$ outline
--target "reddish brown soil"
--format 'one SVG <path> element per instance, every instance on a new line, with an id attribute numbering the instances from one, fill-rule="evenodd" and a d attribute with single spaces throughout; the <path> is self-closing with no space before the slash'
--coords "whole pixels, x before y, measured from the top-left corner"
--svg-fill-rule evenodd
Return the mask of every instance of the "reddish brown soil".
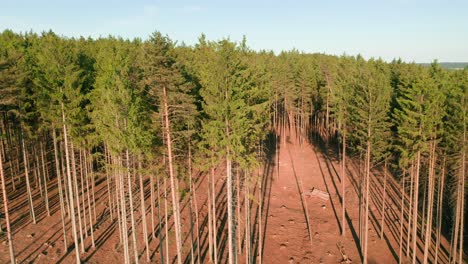
<path id="1" fill-rule="evenodd" d="M 271 199 L 268 216 L 264 257 L 265 263 L 340 263 L 342 257 L 336 243 L 341 243 L 348 257 L 355 263 L 360 263 L 361 259 L 358 249 L 359 243 L 352 234 L 358 231 L 358 197 L 350 180 L 347 181 L 346 188 L 347 213 L 351 220 L 350 224 L 346 223 L 346 233 L 344 237 L 341 236 L 342 208 L 340 198 L 341 183 L 332 166 L 339 167 L 331 163 L 319 153 L 309 144 L 300 145 L 287 143 L 280 146 L 279 157 L 280 161 L 274 172 L 274 179 L 271 189 Z M 372 228 L 369 232 L 369 263 L 395 263 L 396 261 L 385 242 L 378 239 L 376 234 Z M 315 188 L 329 193 L 331 198 L 327 201 L 311 196 L 303 195 L 303 199 L 309 218 L 312 241 L 310 241 L 306 219 L 300 197 L 299 187 L 306 193 Z"/>
<path id="2" fill-rule="evenodd" d="M 345 237 L 341 236 L 341 179 L 338 172 L 340 168 L 339 163 L 325 155 L 310 144 L 299 145 L 286 142 L 278 146 L 279 164 L 274 154 L 271 161 L 266 163 L 263 169 L 263 207 L 261 232 L 264 236 L 263 241 L 263 263 L 340 263 L 343 259 L 336 244 L 341 243 L 348 257 L 355 263 L 362 263 L 362 258 L 359 253 L 359 211 L 357 167 L 350 161 L 346 183 L 346 205 L 347 219 Z M 47 217 L 38 189 L 34 190 L 36 208 L 39 220 L 37 225 L 31 224 L 24 188 L 10 193 L 15 251 L 19 263 L 74 263 L 75 253 L 72 246 L 71 226 L 67 219 L 68 252 L 64 248 L 62 227 L 58 202 L 56 183 L 50 183 L 49 192 L 51 199 L 52 215 Z M 400 196 L 395 180 L 389 180 L 385 230 L 382 241 L 377 233 L 380 229 L 383 176 L 376 171 L 371 182 L 372 196 L 369 227 L 369 263 L 398 263 L 399 240 Z M 104 181 L 96 186 L 97 212 L 97 223 L 95 229 L 96 248 L 91 248 L 91 240 L 89 235 L 85 240 L 86 253 L 81 254 L 81 259 L 88 263 L 123 263 L 123 251 L 119 243 L 119 229 L 117 221 L 110 222 L 108 210 L 103 210 L 107 205 L 107 187 Z M 201 254 L 201 263 L 209 263 L 207 249 L 207 176 L 197 174 L 197 203 L 199 211 Z M 220 168 L 216 170 L 217 180 L 218 227 L 223 227 L 219 231 L 219 258 L 225 263 L 227 256 L 225 232 L 228 226 L 223 224 L 226 218 L 225 201 L 224 169 Z M 190 263 L 190 223 L 195 219 L 190 219 L 187 198 L 182 205 L 182 216 L 184 245 L 183 252 L 185 263 Z M 135 192 L 138 250 L 140 263 L 146 263 L 146 253 L 144 246 L 139 205 L 139 192 Z M 151 263 L 160 263 L 159 246 L 159 238 L 153 239 L 150 234 L 150 249 Z M 308 193 L 312 187 L 330 193 L 330 200 L 325 200 L 305 195 L 301 201 L 300 191 Z M 254 259 L 258 261 L 259 244 L 258 225 L 252 224 L 252 241 Z M 174 230 L 170 219 L 169 243 L 171 264 L 175 255 Z M 0 246 L 0 263 L 7 263 L 9 259 L 8 246 L 3 242 Z M 146 179 L 147 230 L 151 230 L 151 222 L 148 183 Z M 258 200 L 252 199 L 252 223 L 258 218 L 257 210 Z M 245 215 L 243 196 L 240 202 L 242 207 L 240 225 L 242 233 Z M 239 263 L 245 263 L 245 242 L 242 251 L 238 256 Z M 312 240 L 310 241 L 304 205 L 307 209 Z M 258 198 L 258 186 L 252 186 L 253 196 Z M 155 209 L 156 233 L 158 229 L 157 209 Z M 0 238 L 5 241 L 5 235 Z M 1 224 L 4 229 L 3 218 Z"/>

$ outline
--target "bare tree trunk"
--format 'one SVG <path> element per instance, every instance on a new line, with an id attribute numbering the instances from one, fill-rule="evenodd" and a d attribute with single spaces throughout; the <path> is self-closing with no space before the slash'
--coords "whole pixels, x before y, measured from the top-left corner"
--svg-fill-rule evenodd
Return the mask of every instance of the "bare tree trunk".
<path id="1" fill-rule="evenodd" d="M 217 223 L 216 202 L 216 193 L 215 182 L 214 167 L 212 167 L 211 170 L 211 176 L 212 178 L 211 183 L 212 199 L 211 197 L 212 203 L 212 210 L 213 240 L 214 263 L 216 264 L 218 263 L 217 248 L 217 234 L 218 232 L 217 227 Z"/>
<path id="2" fill-rule="evenodd" d="M 52 134 L 53 138 L 54 150 L 54 154 L 56 169 L 57 180 L 58 184 L 59 194 L 60 209 L 62 226 L 64 238 L 64 247 L 66 251 L 67 249 L 67 238 L 66 234 L 65 215 L 65 209 L 63 197 L 62 184 L 62 179 L 61 181 L 62 176 L 60 170 L 60 166 L 58 156 L 57 144 L 56 133 L 55 129 L 53 129 Z"/>
<path id="3" fill-rule="evenodd" d="M 168 264 L 170 263 L 169 250 L 169 234 L 168 225 L 169 227 L 168 218 L 168 198 L 167 191 L 166 178 L 164 177 L 163 187 L 164 189 L 164 194 L 165 212 L 165 243 L 166 259 L 166 263 Z"/>
<path id="4" fill-rule="evenodd" d="M 415 170 L 414 161 L 412 161 L 412 164 L 410 168 L 410 190 L 408 216 L 407 236 L 406 251 L 406 257 L 409 257 L 410 252 L 411 236 L 412 225 L 413 201 L 414 180 Z"/>
<path id="5" fill-rule="evenodd" d="M 80 258 L 78 238 L 75 217 L 75 210 L 73 198 L 73 192 L 72 179 L 70 165 L 70 158 L 68 144 L 68 136 L 65 119 L 64 109 L 63 102 L 61 106 L 62 110 L 63 129 L 64 143 L 65 155 L 66 165 L 66 169 L 68 181 L 69 201 L 71 221 L 72 223 L 73 236 L 75 245 L 76 263 L 79 264 L 81 263 Z"/>
<path id="6" fill-rule="evenodd" d="M 97 222 L 96 209 L 96 205 L 95 192 L 96 194 L 95 187 L 95 180 L 98 175 L 93 173 L 94 172 L 93 159 L 91 152 L 89 154 L 89 169 L 91 177 L 91 183 L 90 181 L 91 187 L 92 206 L 93 208 L 93 216 L 94 222 Z"/>
<path id="7" fill-rule="evenodd" d="M 28 196 L 29 200 L 30 208 L 30 212 L 33 222 L 33 224 L 36 224 L 36 219 L 35 214 L 33 201 L 32 196 L 30 183 L 29 176 L 29 165 L 28 167 L 29 162 L 27 154 L 27 152 L 24 141 L 24 137 L 23 135 L 21 136 L 23 153 L 24 166 L 25 174 L 27 189 Z"/>
<path id="8" fill-rule="evenodd" d="M 123 241 L 124 253 L 125 263 L 130 263 L 130 254 L 129 249 L 128 234 L 127 211 L 126 200 L 127 198 L 125 194 L 125 173 L 123 173 L 122 160 L 120 156 L 118 156 L 118 162 L 119 170 L 118 168 L 119 179 L 120 203 L 121 209 L 122 233 Z"/>
<path id="9" fill-rule="evenodd" d="M 405 197 L 406 193 L 405 188 L 406 172 L 404 169 L 403 174 L 402 180 L 401 199 L 401 208 L 400 221 L 400 228 L 399 247 L 399 258 L 398 256 L 399 264 L 403 263 L 402 262 L 403 240 L 403 229 L 404 217 Z"/>
<path id="10" fill-rule="evenodd" d="M 234 264 L 234 247 L 235 241 L 233 241 L 235 235 L 234 230 L 233 204 L 232 198 L 233 200 L 232 184 L 233 186 L 232 177 L 232 171 L 231 173 L 232 167 L 229 144 L 226 147 L 226 162 L 227 184 L 227 204 L 228 226 L 228 264 Z M 226 135 L 229 141 L 230 134 L 229 123 L 226 117 L 225 121 L 226 129 Z M 227 97 L 227 91 L 226 93 L 226 99 Z"/>
<path id="11" fill-rule="evenodd" d="M 59 153 L 63 153 L 59 156 L 60 160 L 60 165 L 61 173 L 63 176 L 63 185 L 64 201 L 64 205 L 66 206 L 68 217 L 68 219 L 71 219 L 71 210 L 69 202 L 70 201 L 68 191 L 68 184 L 66 166 L 65 155 L 62 154 L 65 153 L 64 142 L 63 140 L 59 142 L 58 141 Z"/>
<path id="12" fill-rule="evenodd" d="M 199 228 L 198 209 L 196 195 L 196 190 L 193 182 L 192 169 L 192 158 L 191 143 L 189 143 L 188 153 L 189 151 L 188 160 L 189 181 L 189 185 L 192 205 L 194 207 L 195 215 L 195 225 L 197 237 L 196 236 L 197 242 L 197 263 L 200 263 L 200 238 L 199 240 L 200 233 Z M 191 247 L 193 252 L 193 240 L 192 242 L 192 246 Z M 193 222 L 192 224 L 192 230 L 193 228 Z"/>
<path id="13" fill-rule="evenodd" d="M 135 221 L 134 217 L 133 196 L 133 189 L 131 179 L 131 174 L 132 176 L 130 165 L 130 158 L 128 149 L 126 149 L 126 161 L 127 173 L 128 189 L 129 195 L 130 215 L 131 219 L 132 237 L 133 247 L 135 262 L 137 264 L 139 263 L 138 258 L 138 253 L 136 235 Z"/>
<path id="14" fill-rule="evenodd" d="M 88 236 L 88 234 L 87 229 L 88 231 L 87 224 L 86 208 L 85 195 L 85 189 L 84 170 L 85 166 L 83 163 L 83 158 L 84 154 L 82 150 L 79 150 L 79 164 L 80 172 L 81 192 L 81 203 L 83 207 L 83 221 L 84 233 L 84 237 L 87 238 Z"/>
<path id="15" fill-rule="evenodd" d="M 208 193 L 207 197 L 208 219 L 208 248 L 209 262 L 213 262 L 214 247 L 213 240 L 214 236 L 213 225 L 212 200 L 212 195 L 211 178 L 211 174 L 207 176 L 207 185 Z"/>
<path id="16" fill-rule="evenodd" d="M 342 152 L 341 176 L 342 188 L 342 236 L 345 236 L 346 224 L 345 212 L 346 210 L 345 196 L 346 192 L 345 190 L 346 176 L 346 130 L 345 132 L 346 126 L 344 126 L 343 128 L 344 134 L 343 132 Z"/>
<path id="17" fill-rule="evenodd" d="M 163 86 L 163 95 L 165 119 L 165 131 L 168 154 L 169 171 L 171 188 L 172 199 L 173 207 L 173 211 L 175 230 L 176 239 L 177 261 L 178 264 L 182 264 L 182 247 L 181 234 L 180 217 L 179 202 L 176 184 L 176 178 L 174 174 L 173 164 L 172 143 L 170 128 L 169 115 L 168 105 L 167 100 L 166 88 L 167 87 Z"/>
<path id="18" fill-rule="evenodd" d="M 245 226 L 245 230 L 246 236 L 245 234 L 246 260 L 246 264 L 250 264 L 251 256 L 251 238 L 250 233 L 251 235 L 250 228 L 250 200 L 249 185 L 248 172 L 246 172 L 245 187 L 245 219 L 246 217 Z"/>
<path id="19" fill-rule="evenodd" d="M 119 164 L 116 156 L 111 155 L 110 160 L 113 166 L 112 172 L 114 176 L 115 192 L 115 202 L 117 218 L 119 229 L 119 239 L 121 245 L 124 245 L 124 238 L 125 234 L 123 232 L 123 227 L 122 208 L 121 204 L 124 197 L 120 196 L 121 192 L 120 187 L 120 168 L 116 167 L 120 165 Z"/>
<path id="20" fill-rule="evenodd" d="M 432 229 L 433 207 L 434 193 L 435 187 L 434 185 L 435 177 L 434 173 L 435 169 L 435 163 L 436 159 L 435 150 L 436 149 L 435 142 L 433 142 L 430 147 L 429 166 L 429 174 L 428 191 L 427 214 L 426 219 L 427 219 L 424 248 L 424 258 L 423 263 L 426 264 L 428 263 L 429 249 L 432 243 Z"/>
<path id="21" fill-rule="evenodd" d="M 41 155 L 42 171 L 44 183 L 45 201 L 45 205 L 48 217 L 50 215 L 49 203 L 48 194 L 47 178 L 46 175 L 47 175 L 46 170 L 46 166 L 44 158 L 44 147 L 42 141 L 40 141 L 40 149 Z"/>
<path id="22" fill-rule="evenodd" d="M 45 199 L 44 198 L 42 183 L 42 179 L 39 167 L 40 166 L 37 151 L 35 144 L 33 144 L 32 149 L 34 155 L 33 160 L 33 170 L 35 181 L 36 188 L 39 187 L 41 198 Z"/>
<path id="23" fill-rule="evenodd" d="M 195 215 L 195 219 L 197 238 L 197 263 L 200 264 L 201 258 L 200 239 L 199 217 L 198 212 L 198 206 L 196 193 L 196 189 L 193 182 L 192 183 L 193 196 L 194 202 Z"/>
<path id="24" fill-rule="evenodd" d="M 442 167 L 441 178 L 439 181 L 439 193 L 438 197 L 437 214 L 437 226 L 436 243 L 435 258 L 434 263 L 438 263 L 438 257 L 440 248 L 441 238 L 442 220 L 442 216 L 443 210 L 442 212 L 443 198 L 444 191 L 445 177 L 445 166 L 446 160 L 444 156 Z"/>
<path id="25" fill-rule="evenodd" d="M 465 190 L 465 181 L 466 180 L 462 179 L 461 196 L 460 200 L 461 198 L 460 218 L 461 216 L 460 225 L 460 234 L 459 253 L 459 259 L 458 263 L 463 263 L 463 252 L 464 240 L 464 217 L 465 215 L 464 210 L 464 206 L 465 194 L 464 196 Z M 465 165 L 462 166 L 465 167 Z"/>
<path id="26" fill-rule="evenodd" d="M 13 244 L 13 241 L 11 231 L 9 213 L 8 200 L 5 181 L 3 166 L 3 159 L 1 151 L 0 154 L 0 179 L 2 183 L 2 188 L 3 198 L 4 208 L 5 218 L 7 233 L 7 241 L 9 246 L 10 258 L 12 264 L 15 264 L 16 262 Z M 2 141 L 0 137 L 0 141 L 3 145 L 3 139 Z"/>
<path id="27" fill-rule="evenodd" d="M 112 185 L 111 178 L 109 175 L 108 164 L 110 164 L 109 154 L 108 153 L 107 146 L 105 143 L 104 145 L 105 166 L 106 180 L 108 197 L 109 209 L 111 223 L 113 221 L 114 217 L 113 218 L 114 206 L 112 200 Z"/>
<path id="28" fill-rule="evenodd" d="M 414 183 L 415 185 L 413 208 L 413 231 L 412 229 L 413 235 L 413 255 L 412 264 L 416 264 L 417 248 L 417 231 L 418 217 L 417 219 L 418 213 L 418 205 L 419 181 L 421 152 L 419 151 L 418 150 L 417 155 L 415 181 Z"/>
<path id="29" fill-rule="evenodd" d="M 464 220 L 465 212 L 464 208 L 465 196 L 465 182 L 466 160 L 466 150 L 467 149 L 463 148 L 462 161 L 462 167 L 460 177 L 461 175 L 461 184 L 462 182 L 461 191 L 461 206 L 460 213 L 461 219 L 460 221 L 461 225 L 460 236 L 459 257 L 459 263 L 462 263 L 463 258 L 464 234 Z M 466 127 L 464 128 L 463 139 L 463 146 L 466 146 Z"/>
<path id="30" fill-rule="evenodd" d="M 386 194 L 387 176 L 387 159 L 385 159 L 384 172 L 384 184 L 383 193 L 382 206 L 381 217 L 382 215 L 381 226 L 380 239 L 383 239 L 384 229 L 385 222 L 385 218 Z"/>
<path id="31" fill-rule="evenodd" d="M 236 170 L 236 197 L 237 203 L 236 201 L 237 216 L 236 227 L 235 225 L 237 232 L 237 236 L 236 240 L 238 244 L 237 245 L 237 254 L 241 255 L 241 247 L 242 243 L 241 232 L 241 212 L 240 193 L 240 176 L 239 167 L 237 167 Z M 237 256 L 236 259 L 237 261 Z"/>
<path id="32" fill-rule="evenodd" d="M 368 263 L 367 257 L 368 255 L 368 241 L 369 219 L 369 196 L 370 174 L 370 166 L 371 166 L 370 162 L 371 156 L 370 158 L 371 152 L 371 143 L 368 139 L 367 143 L 366 160 L 366 171 L 365 182 L 366 186 L 365 211 L 365 217 L 364 222 L 365 220 L 364 229 L 365 227 L 364 233 L 365 231 L 364 238 L 364 246 L 363 263 L 366 264 Z M 370 128 L 369 126 L 368 133 L 368 137 L 370 137 Z"/>
<path id="33" fill-rule="evenodd" d="M 154 190 L 154 176 L 152 172 L 150 175 L 150 204 L 151 210 L 150 208 L 151 214 L 151 234 L 154 240 L 156 237 L 155 225 L 154 212 L 155 205 Z M 159 208 L 159 203 L 158 206 Z"/>
<path id="34" fill-rule="evenodd" d="M 157 190 L 158 204 L 158 228 L 159 244 L 159 248 L 161 263 L 162 264 L 164 263 L 164 254 L 163 249 L 164 251 L 163 245 L 162 228 L 161 209 L 160 190 L 159 178 L 156 182 L 157 186 Z M 166 202 L 168 201 L 166 200 L 165 200 Z M 167 235 L 166 238 L 167 240 Z"/>
<path id="35" fill-rule="evenodd" d="M 259 262 L 260 264 L 263 263 L 262 260 L 262 248 L 263 242 L 262 223 L 262 204 L 263 200 L 262 193 L 262 182 L 263 181 L 259 180 L 259 188 L 258 190 L 259 194 L 258 214 L 259 218 L 258 219 L 258 256 Z"/>
<path id="36" fill-rule="evenodd" d="M 457 186 L 457 195 L 456 208 L 455 215 L 456 213 L 455 220 L 455 224 L 452 228 L 453 232 L 451 244 L 452 245 L 451 250 L 449 261 L 451 263 L 456 263 L 457 257 L 458 239 L 460 223 L 460 209 L 461 201 L 460 203 L 461 191 L 461 186 L 460 179 L 458 179 Z"/>
<path id="37" fill-rule="evenodd" d="M 142 171 L 141 173 L 142 168 L 141 161 L 141 156 L 138 162 L 138 166 L 139 172 L 138 172 L 140 188 L 140 202 L 141 206 L 142 222 L 142 229 L 145 243 L 146 251 L 147 262 L 151 261 L 150 257 L 150 253 L 148 240 L 147 225 L 146 216 L 145 195 L 145 191 L 143 182 Z"/>
<path id="38" fill-rule="evenodd" d="M 81 207 L 80 203 L 78 185 L 76 167 L 75 161 L 74 146 L 72 141 L 71 144 L 71 156 L 72 172 L 73 180 L 75 183 L 74 188 L 75 186 L 75 190 L 76 203 L 78 215 L 78 222 L 80 237 L 81 241 L 80 246 L 81 244 L 81 253 L 85 253 L 84 241 L 82 229 L 81 214 Z"/>
<path id="39" fill-rule="evenodd" d="M 92 219 L 92 214 L 91 209 L 92 211 L 91 202 L 89 184 L 88 164 L 87 157 L 87 153 L 85 150 L 83 153 L 84 159 L 85 171 L 85 175 L 87 191 L 88 210 L 89 220 L 90 231 L 92 243 L 92 248 L 95 248 L 94 229 Z M 90 172 L 91 170 L 90 174 L 92 175 L 91 166 L 89 166 Z"/>

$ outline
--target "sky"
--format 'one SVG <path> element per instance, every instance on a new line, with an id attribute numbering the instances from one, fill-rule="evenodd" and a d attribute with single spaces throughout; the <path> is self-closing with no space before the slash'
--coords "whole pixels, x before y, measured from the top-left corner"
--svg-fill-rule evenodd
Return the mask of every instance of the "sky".
<path id="1" fill-rule="evenodd" d="M 145 39 L 156 30 L 168 35 L 171 39 L 191 45 L 198 41 L 199 36 L 203 33 L 211 40 L 217 40 L 228 37 L 232 40 L 239 41 L 246 35 L 248 46 L 255 50 L 272 50 L 277 53 L 295 48 L 300 51 L 311 53 L 323 53 L 337 55 L 355 55 L 360 54 L 366 58 L 381 58 L 387 61 L 398 58 L 408 62 L 430 62 L 437 58 L 441 62 L 468 62 L 468 0 L 295 0 L 238 0 L 234 1 L 220 0 L 201 0 L 197 1 L 181 0 L 164 1 L 154 0 L 0 0 L 0 31 L 11 29 L 16 32 L 32 31 L 37 32 L 52 30 L 58 34 L 69 37 L 90 36 L 94 38 L 112 35 L 127 38 L 140 38 Z"/>

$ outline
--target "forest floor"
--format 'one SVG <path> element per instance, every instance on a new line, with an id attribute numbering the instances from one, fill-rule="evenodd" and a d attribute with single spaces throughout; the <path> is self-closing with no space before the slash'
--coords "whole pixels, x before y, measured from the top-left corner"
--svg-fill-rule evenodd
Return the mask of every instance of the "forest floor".
<path id="1" fill-rule="evenodd" d="M 258 261 L 259 243 L 258 233 L 262 234 L 262 258 L 264 264 L 319 263 L 340 263 L 344 260 L 338 246 L 340 245 L 352 263 L 362 263 L 362 257 L 359 252 L 359 191 L 358 166 L 351 159 L 348 165 L 345 191 L 346 199 L 346 216 L 345 237 L 341 236 L 342 226 L 342 215 L 340 163 L 328 147 L 310 143 L 299 144 L 287 140 L 277 145 L 263 169 L 261 231 L 257 223 L 253 225 L 252 253 Z M 57 190 L 57 180 L 49 182 L 49 192 L 51 211 L 51 217 L 46 215 L 43 201 L 37 188 L 33 193 L 38 223 L 34 226 L 30 220 L 28 203 L 24 186 L 9 194 L 15 253 L 19 263 L 75 263 L 70 221 L 66 220 L 68 248 L 64 248 L 62 225 L 60 214 Z M 389 176 L 387 185 L 386 214 L 383 239 L 380 239 L 383 184 L 383 174 L 377 171 L 372 174 L 368 250 L 368 263 L 398 263 L 401 196 L 397 182 Z M 89 223 L 86 229 L 83 222 L 83 230 L 89 230 L 84 242 L 86 253 L 81 254 L 82 261 L 86 263 L 123 263 L 123 250 L 119 243 L 119 227 L 117 221 L 109 221 L 110 215 L 107 208 L 108 198 L 105 178 L 101 177 L 95 186 L 96 206 L 96 222 L 94 226 L 95 248 L 91 248 Z M 207 214 L 207 195 L 208 175 L 199 173 L 194 176 L 197 194 L 196 201 L 199 213 L 201 256 L 201 263 L 208 263 Z M 226 263 L 227 258 L 226 241 L 226 218 L 225 169 L 221 167 L 216 169 L 218 220 L 219 263 Z M 183 263 L 190 263 L 190 224 L 195 220 L 190 218 L 188 198 L 181 205 L 184 240 L 183 245 Z M 141 263 L 146 263 L 146 253 L 143 239 L 139 192 L 135 191 L 135 216 L 137 224 L 138 255 Z M 149 234 L 150 263 L 160 263 L 159 237 L 153 238 Z M 151 230 L 149 179 L 145 179 L 145 194 L 148 231 Z M 172 263 L 174 263 L 175 250 L 173 222 L 169 219 L 169 251 Z M 2 235 L 0 247 L 0 263 L 7 263 L 9 259 L 8 247 Z M 329 200 L 324 200 L 309 194 L 314 187 L 329 194 Z M 251 215 L 253 224 L 258 220 L 257 203 L 252 201 Z M 245 263 L 245 249 L 238 257 L 239 263 Z M 155 233 L 159 231 L 156 207 L 155 212 Z M 422 243 L 418 239 L 418 259 L 422 251 Z M 253 196 L 258 196 L 258 186 L 252 186 Z M 446 254 L 442 254 L 440 262 L 447 262 Z M 245 200 L 239 201 L 243 209 Z M 161 201 L 165 198 L 161 190 Z M 165 212 L 161 206 L 161 215 Z M 245 217 L 244 210 L 240 214 Z"/>
<path id="2" fill-rule="evenodd" d="M 348 179 L 346 183 L 346 203 L 347 221 L 345 229 L 345 237 L 341 236 L 342 225 L 341 180 L 336 171 L 340 168 L 337 163 L 332 161 L 312 145 L 305 143 L 301 146 L 287 142 L 279 145 L 279 164 L 275 167 L 269 196 L 271 200 L 267 209 L 268 221 L 266 228 L 266 233 L 264 251 L 264 263 L 339 263 L 344 259 L 338 247 L 340 243 L 348 258 L 354 263 L 361 263 L 361 257 L 359 253 L 359 242 L 357 235 L 359 228 L 358 220 L 359 216 L 358 196 L 352 180 Z M 380 239 L 372 227 L 369 232 L 369 263 L 396 263 L 397 261 L 386 242 Z M 313 188 L 329 193 L 329 199 L 325 200 L 314 196 L 308 195 Z M 310 242 L 305 210 L 307 210 L 312 240 Z M 393 248 L 398 248 L 398 244 L 393 244 Z M 302 202 L 300 193 L 303 193 Z"/>

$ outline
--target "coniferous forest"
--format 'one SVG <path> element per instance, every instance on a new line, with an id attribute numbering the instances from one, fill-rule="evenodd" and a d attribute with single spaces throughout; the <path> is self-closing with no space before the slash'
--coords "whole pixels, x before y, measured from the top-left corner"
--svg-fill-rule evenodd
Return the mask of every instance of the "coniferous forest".
<path id="1" fill-rule="evenodd" d="M 427 65 L 343 55 L 309 54 L 295 50 L 279 53 L 251 50 L 245 40 L 236 43 L 228 39 L 210 41 L 202 34 L 195 45 L 180 44 L 157 31 L 145 40 L 130 40 L 110 36 L 96 39 L 63 37 L 52 32 L 20 34 L 7 30 L 0 34 L 0 121 L 1 229 L 0 262 L 21 263 L 227 263 L 275 263 L 265 259 L 275 253 L 264 246 L 275 237 L 269 237 L 274 217 L 269 206 L 276 197 L 271 195 L 271 186 L 281 179 L 280 172 L 288 161 L 278 154 L 292 144 L 305 148 L 312 148 L 326 160 L 335 182 L 326 186 L 332 203 L 321 206 L 324 212 L 333 206 L 335 218 L 330 219 L 340 236 L 354 242 L 346 245 L 346 252 L 357 251 L 352 263 L 386 263 L 369 259 L 377 240 L 391 250 L 391 260 L 397 263 L 464 263 L 466 238 L 466 179 L 468 108 L 468 70 L 445 70 L 436 62 Z M 306 217 L 300 239 L 308 246 L 302 263 L 324 263 L 312 257 L 319 247 L 320 228 L 316 226 L 318 214 L 312 213 L 317 202 L 308 196 L 307 173 L 299 180 L 296 176 L 298 212 Z M 351 263 L 351 259 L 341 253 L 333 263 Z M 318 161 L 301 157 L 304 166 Z M 331 241 L 335 252 L 339 241 Z"/>

